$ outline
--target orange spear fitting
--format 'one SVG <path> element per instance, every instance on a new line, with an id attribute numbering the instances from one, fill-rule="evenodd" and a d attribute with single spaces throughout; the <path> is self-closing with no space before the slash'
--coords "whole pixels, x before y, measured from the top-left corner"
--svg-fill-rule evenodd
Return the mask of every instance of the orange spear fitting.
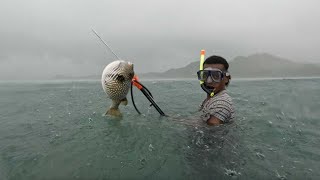
<path id="1" fill-rule="evenodd" d="M 138 83 L 139 81 L 139 77 L 136 75 L 134 75 L 133 79 L 132 77 L 132 82 L 134 86 L 136 86 L 140 91 L 143 87 Z"/>

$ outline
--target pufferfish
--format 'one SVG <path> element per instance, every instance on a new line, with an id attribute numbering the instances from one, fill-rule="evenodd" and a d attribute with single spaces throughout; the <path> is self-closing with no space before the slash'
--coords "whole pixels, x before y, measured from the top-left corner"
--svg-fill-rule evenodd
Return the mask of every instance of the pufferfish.
<path id="1" fill-rule="evenodd" d="M 119 106 L 120 104 L 127 105 L 128 103 L 126 96 L 128 94 L 132 79 L 134 75 L 133 63 L 122 60 L 116 60 L 107 65 L 103 71 L 101 80 L 102 86 L 104 91 L 107 95 L 112 101 L 112 105 L 110 107 L 106 112 L 105 115 L 120 116 L 122 116 L 121 111 L 120 113 Z"/>

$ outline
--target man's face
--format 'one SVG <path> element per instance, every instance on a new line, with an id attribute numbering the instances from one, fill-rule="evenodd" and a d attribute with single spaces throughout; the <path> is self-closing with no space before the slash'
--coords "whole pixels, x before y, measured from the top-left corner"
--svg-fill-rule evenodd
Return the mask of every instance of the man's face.
<path id="1" fill-rule="evenodd" d="M 213 88 L 215 93 L 220 91 L 224 89 L 225 89 L 225 85 L 228 81 L 228 78 L 224 76 L 224 77 L 219 83 L 215 82 L 212 81 L 211 78 L 207 78 L 207 80 L 205 82 L 206 86 L 211 87 L 209 88 Z M 219 69 L 223 72 L 225 71 L 224 66 L 223 64 L 204 64 L 203 68 L 205 69 L 208 68 L 214 68 Z"/>

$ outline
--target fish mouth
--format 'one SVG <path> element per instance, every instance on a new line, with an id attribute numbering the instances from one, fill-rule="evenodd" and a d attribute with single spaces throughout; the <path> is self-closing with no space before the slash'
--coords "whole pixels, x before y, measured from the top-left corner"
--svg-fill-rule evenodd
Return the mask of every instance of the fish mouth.
<path id="1" fill-rule="evenodd" d="M 133 70 L 134 66 L 135 65 L 131 62 L 127 62 L 129 67 Z"/>

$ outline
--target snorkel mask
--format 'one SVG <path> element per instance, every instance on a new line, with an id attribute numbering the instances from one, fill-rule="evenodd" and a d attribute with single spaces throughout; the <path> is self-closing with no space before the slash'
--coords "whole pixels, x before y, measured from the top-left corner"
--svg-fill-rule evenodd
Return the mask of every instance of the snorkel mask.
<path id="1" fill-rule="evenodd" d="M 203 70 L 200 70 L 197 72 L 198 80 L 206 82 L 209 82 L 220 83 L 224 76 L 224 74 L 227 72 L 224 72 L 219 69 L 215 68 L 210 68 L 210 67 Z"/>

